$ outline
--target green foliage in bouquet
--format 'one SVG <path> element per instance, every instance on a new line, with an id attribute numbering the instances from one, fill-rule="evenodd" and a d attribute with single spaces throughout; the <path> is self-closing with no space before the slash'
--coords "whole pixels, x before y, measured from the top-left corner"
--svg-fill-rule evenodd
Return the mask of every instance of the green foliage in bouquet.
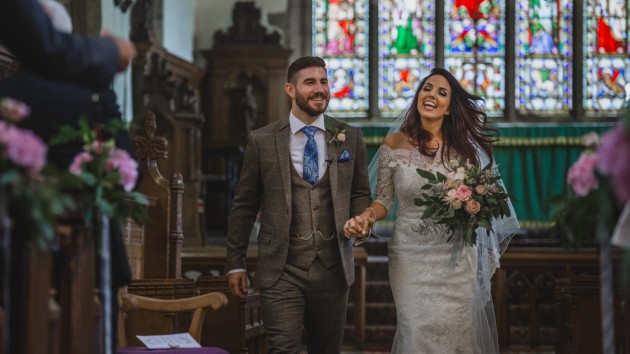
<path id="1" fill-rule="evenodd" d="M 472 246 L 476 244 L 476 235 L 475 230 L 480 227 L 485 228 L 488 234 L 493 231 L 492 226 L 492 220 L 504 217 L 509 217 L 511 213 L 508 203 L 509 196 L 500 182 L 501 177 L 497 169 L 488 165 L 482 168 L 477 164 L 472 164 L 461 158 L 450 160 L 450 167 L 454 170 L 446 175 L 439 172 L 434 173 L 421 169 L 417 169 L 418 174 L 429 182 L 421 187 L 421 197 L 415 199 L 415 205 L 425 207 L 422 219 L 433 219 L 436 223 L 447 227 L 446 234 L 450 235 L 447 241 L 451 242 L 456 233 L 463 235 L 466 244 Z"/>

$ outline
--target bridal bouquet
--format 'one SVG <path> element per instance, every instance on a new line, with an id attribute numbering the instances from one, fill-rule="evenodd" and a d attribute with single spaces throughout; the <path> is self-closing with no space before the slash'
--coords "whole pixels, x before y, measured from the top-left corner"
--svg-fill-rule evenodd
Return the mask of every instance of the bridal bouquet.
<path id="1" fill-rule="evenodd" d="M 422 215 L 423 219 L 432 218 L 436 223 L 447 226 L 448 241 L 452 243 L 455 233 L 462 235 L 466 244 L 472 246 L 476 244 L 476 235 L 475 230 L 479 227 L 484 227 L 489 234 L 492 230 L 492 219 L 511 216 L 508 200 L 509 195 L 498 181 L 502 178 L 496 169 L 489 165 L 482 168 L 477 164 L 472 164 L 461 158 L 451 160 L 449 164 L 453 171 L 445 175 L 439 172 L 435 173 L 420 169 L 416 169 L 419 175 L 427 179 L 429 183 L 423 186 L 421 197 L 415 199 L 415 205 L 427 207 Z"/>

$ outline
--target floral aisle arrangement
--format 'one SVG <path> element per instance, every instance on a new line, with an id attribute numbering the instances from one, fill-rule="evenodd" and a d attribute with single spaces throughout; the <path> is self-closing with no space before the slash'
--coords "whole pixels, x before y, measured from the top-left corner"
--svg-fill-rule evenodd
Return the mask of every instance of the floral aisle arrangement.
<path id="1" fill-rule="evenodd" d="M 560 239 L 562 244 L 567 247 L 579 247 L 594 241 L 597 227 L 602 227 L 610 232 L 614 229 L 619 220 L 622 209 L 630 200 L 630 132 L 630 109 L 626 115 L 623 123 L 610 130 L 601 137 L 594 133 L 589 133 L 583 137 L 584 150 L 576 161 L 569 169 L 567 175 L 567 184 L 569 189 L 565 194 L 554 197 L 551 201 L 556 208 L 553 215 L 555 223 L 551 230 L 552 235 Z"/>
<path id="2" fill-rule="evenodd" d="M 138 164 L 126 151 L 116 147 L 114 139 L 104 140 L 104 134 L 115 136 L 117 130 L 123 128 L 118 120 L 112 120 L 110 124 L 92 127 L 86 118 L 81 118 L 77 127 L 67 126 L 60 127 L 60 133 L 54 138 L 52 144 L 65 143 L 79 139 L 83 142 L 83 151 L 77 154 L 70 165 L 67 180 L 70 186 L 78 192 L 79 204 L 84 206 L 86 225 L 91 226 L 100 257 L 101 290 L 103 307 L 104 352 L 109 353 L 114 351 L 114 345 L 112 338 L 113 327 L 112 320 L 112 301 L 115 297 L 111 290 L 110 220 L 122 226 L 127 217 L 131 217 L 140 223 L 144 223 L 148 217 L 148 199 L 143 194 L 133 191 L 138 175 Z"/>
<path id="3" fill-rule="evenodd" d="M 604 354 L 615 352 L 615 332 L 613 302 L 613 273 L 611 239 L 620 246 L 625 245 L 626 250 L 622 267 L 621 280 L 625 292 L 629 292 L 630 276 L 630 220 L 630 187 L 628 183 L 630 179 L 630 109 L 626 109 L 623 121 L 600 138 L 594 134 L 589 134 L 584 137 L 585 149 L 574 164 L 568 169 L 567 180 L 569 192 L 553 199 L 557 209 L 554 214 L 555 221 L 550 234 L 560 239 L 564 247 L 578 247 L 584 244 L 592 244 L 598 241 L 600 268 L 600 294 L 602 319 L 601 326 L 603 335 L 602 346 Z"/>
<path id="4" fill-rule="evenodd" d="M 10 206 L 9 211 L 13 224 L 19 227 L 19 233 L 31 238 L 41 248 L 46 247 L 53 238 L 56 218 L 63 213 L 74 207 L 72 199 L 60 192 L 59 181 L 55 176 L 54 169 L 47 167 L 47 146 L 41 139 L 31 131 L 17 127 L 18 123 L 27 118 L 30 113 L 29 107 L 18 101 L 8 98 L 0 98 L 0 191 L 3 195 L 4 201 Z"/>
<path id="5" fill-rule="evenodd" d="M 141 223 L 147 220 L 146 207 L 148 203 L 148 199 L 140 193 L 133 191 L 138 175 L 138 164 L 126 151 L 116 147 L 114 139 L 106 140 L 102 138 L 105 132 L 113 136 L 117 130 L 123 128 L 116 121 L 108 126 L 91 127 L 87 119 L 80 119 L 78 127 L 64 126 L 60 128 L 60 133 L 52 140 L 51 144 L 60 144 L 80 139 L 84 145 L 83 151 L 75 156 L 69 168 L 69 175 L 65 178 L 68 186 L 80 192 L 81 204 L 91 206 L 85 209 L 86 215 L 86 223 L 94 225 L 95 212 L 101 213 L 105 216 L 114 220 L 122 225 L 128 216 Z"/>
<path id="6" fill-rule="evenodd" d="M 486 166 L 482 168 L 479 164 L 473 164 L 461 158 L 450 160 L 449 164 L 453 171 L 449 172 L 446 176 L 439 172 L 435 173 L 420 169 L 416 171 L 429 182 L 421 188 L 424 192 L 415 201 L 416 206 L 426 206 L 422 219 L 435 219 L 437 224 L 441 224 L 447 227 L 446 233 L 449 237 L 449 241 L 453 241 L 453 236 L 458 233 L 464 236 L 465 245 L 473 246 L 477 243 L 475 230 L 480 227 L 484 228 L 488 233 L 492 232 L 492 220 L 511 216 L 508 200 L 509 196 L 500 182 L 501 177 L 496 167 Z"/>

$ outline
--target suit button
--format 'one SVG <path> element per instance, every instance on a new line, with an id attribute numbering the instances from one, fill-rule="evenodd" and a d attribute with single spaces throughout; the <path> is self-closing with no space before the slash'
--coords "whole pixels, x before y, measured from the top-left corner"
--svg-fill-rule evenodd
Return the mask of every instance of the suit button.
<path id="1" fill-rule="evenodd" d="M 314 229 L 317 229 L 315 230 L 319 232 L 320 230 L 318 226 Z"/>
<path id="2" fill-rule="evenodd" d="M 314 211 L 317 211 L 318 210 L 318 206 L 316 204 L 313 208 Z"/>
<path id="3" fill-rule="evenodd" d="M 315 248 L 315 252 L 316 250 L 318 252 L 320 249 L 317 245 Z"/>
<path id="4" fill-rule="evenodd" d="M 311 190 L 314 190 L 315 188 L 314 184 L 312 187 L 311 185 Z"/>

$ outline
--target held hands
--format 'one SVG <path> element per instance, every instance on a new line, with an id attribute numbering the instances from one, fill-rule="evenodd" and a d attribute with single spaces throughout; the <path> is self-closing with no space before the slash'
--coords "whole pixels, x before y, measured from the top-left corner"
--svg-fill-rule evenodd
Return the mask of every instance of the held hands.
<path id="1" fill-rule="evenodd" d="M 375 212 L 373 208 L 367 208 L 363 213 L 354 217 L 349 219 L 344 225 L 344 235 L 348 238 L 354 237 L 367 239 L 370 233 L 370 229 L 376 220 Z"/>

